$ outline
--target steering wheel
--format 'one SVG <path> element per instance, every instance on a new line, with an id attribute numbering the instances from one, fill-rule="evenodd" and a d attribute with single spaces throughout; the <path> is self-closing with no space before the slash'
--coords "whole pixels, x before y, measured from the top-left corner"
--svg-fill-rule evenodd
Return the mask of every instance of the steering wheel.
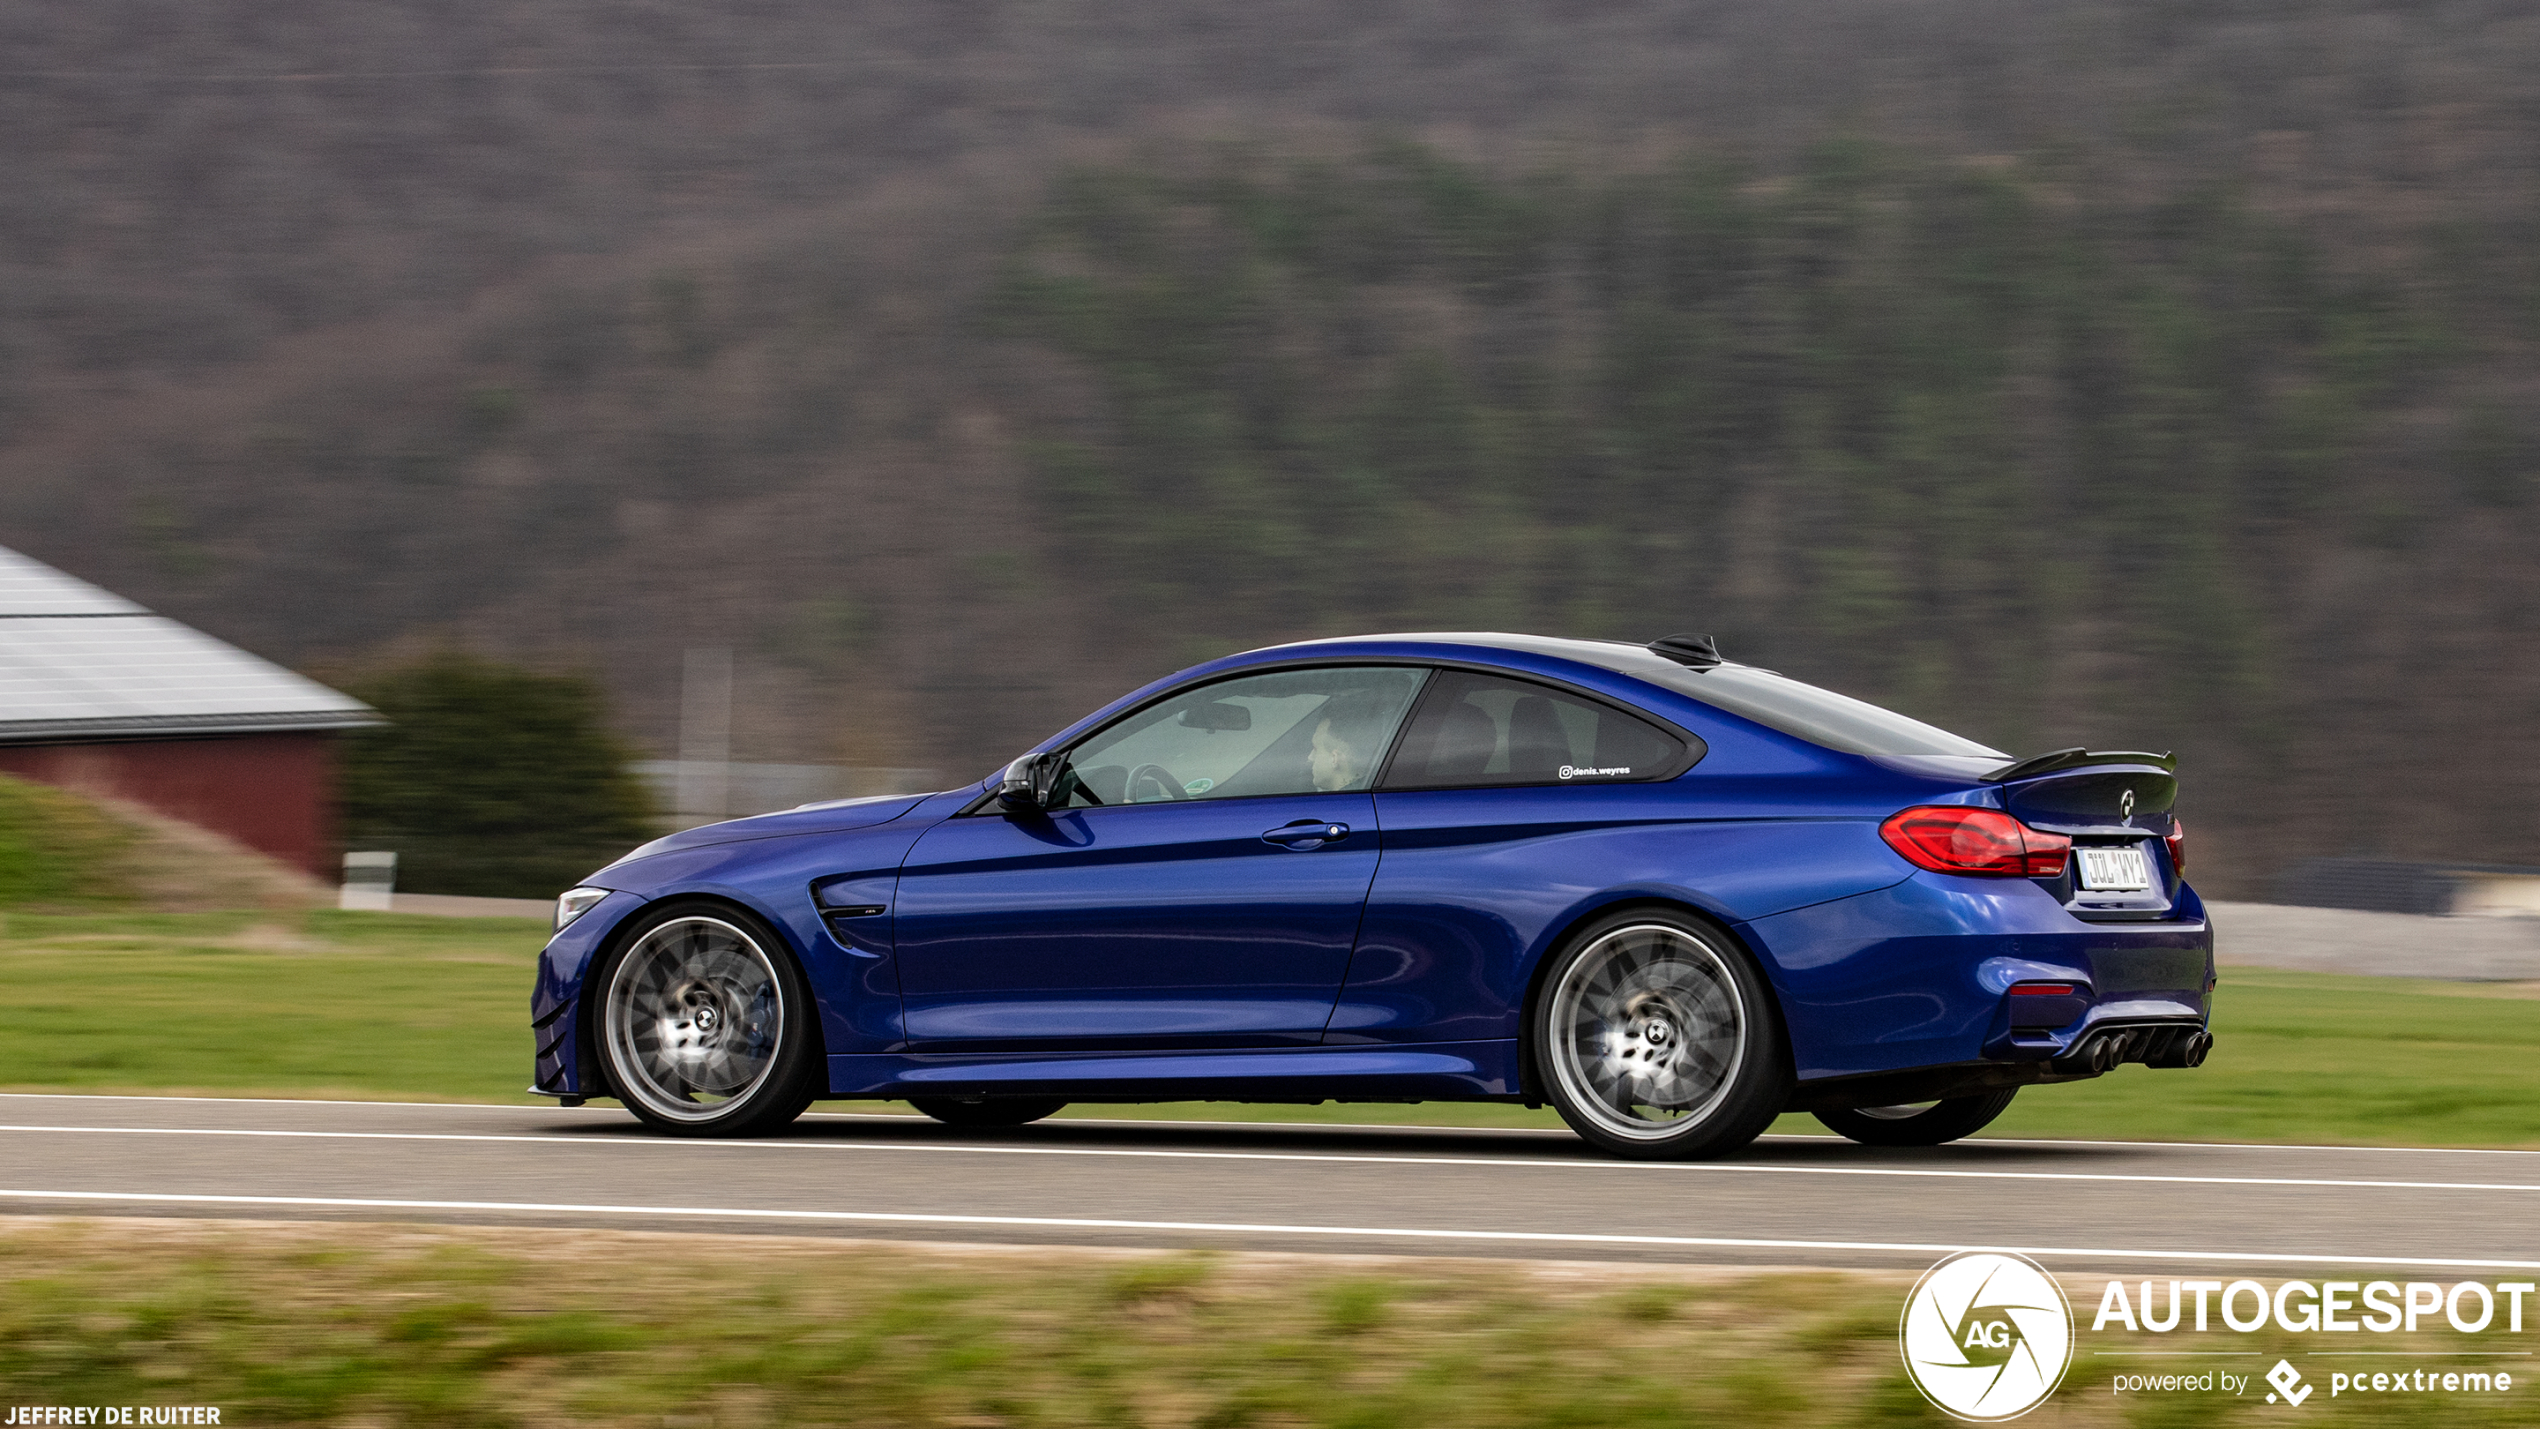
<path id="1" fill-rule="evenodd" d="M 1163 801 L 1180 801 L 1187 797 L 1180 781 L 1168 770 L 1159 764 L 1146 763 L 1137 766 L 1130 771 L 1123 785 L 1122 800 L 1126 803 L 1153 802 L 1158 800 L 1142 797 L 1141 785 L 1142 781 L 1161 792 Z"/>

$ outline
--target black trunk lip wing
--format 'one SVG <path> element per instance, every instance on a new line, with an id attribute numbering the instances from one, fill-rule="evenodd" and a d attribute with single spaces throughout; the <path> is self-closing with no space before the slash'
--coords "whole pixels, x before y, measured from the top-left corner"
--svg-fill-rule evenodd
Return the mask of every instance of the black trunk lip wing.
<path id="1" fill-rule="evenodd" d="M 2157 767 L 2166 773 L 2175 774 L 2176 760 L 2172 752 L 2122 751 L 2093 751 L 2079 746 L 2050 752 L 2018 761 L 1981 776 L 1983 783 L 2006 784 L 2043 775 L 2092 766 L 2125 765 Z"/>

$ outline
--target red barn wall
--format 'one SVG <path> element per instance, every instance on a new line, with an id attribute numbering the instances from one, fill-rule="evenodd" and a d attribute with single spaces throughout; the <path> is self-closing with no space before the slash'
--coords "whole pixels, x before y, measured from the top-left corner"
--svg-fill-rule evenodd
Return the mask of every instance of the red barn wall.
<path id="1" fill-rule="evenodd" d="M 332 817 L 332 735 L 319 732 L 279 732 L 177 740 L 0 746 L 0 771 L 75 791 L 123 798 L 213 831 L 332 882 L 339 875 Z"/>

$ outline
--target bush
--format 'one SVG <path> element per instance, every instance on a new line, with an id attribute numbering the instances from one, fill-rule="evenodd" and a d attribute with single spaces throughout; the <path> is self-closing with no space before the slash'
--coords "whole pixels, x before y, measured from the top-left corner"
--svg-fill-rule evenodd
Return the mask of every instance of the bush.
<path id="1" fill-rule="evenodd" d="M 594 682 L 579 676 L 542 674 L 451 651 L 347 684 L 393 723 L 347 739 L 343 792 L 347 847 L 398 852 L 398 886 L 405 891 L 504 897 L 549 897 L 650 836 L 652 811 L 642 785 L 626 768 L 630 752 L 605 726 L 603 697 Z"/>

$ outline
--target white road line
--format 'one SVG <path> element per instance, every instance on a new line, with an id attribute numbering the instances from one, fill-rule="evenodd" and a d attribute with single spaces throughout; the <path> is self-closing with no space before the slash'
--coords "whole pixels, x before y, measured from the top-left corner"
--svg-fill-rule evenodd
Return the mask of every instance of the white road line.
<path id="1" fill-rule="evenodd" d="M 548 1112 L 577 1110 L 550 1105 L 518 1103 L 419 1102 L 297 1098 L 212 1097 L 159 1094 L 131 1094 L 17 1092 L 0 1094 L 5 1099 L 174 1102 L 188 1104 L 207 1104 L 323 1106 L 352 1108 L 383 1107 L 530 1112 Z M 611 1109 L 594 1106 L 587 1109 L 596 1112 Z"/>
<path id="2" fill-rule="evenodd" d="M 2130 1141 L 2072 1138 L 2018 1138 L 1977 1135 L 1958 1144 L 1967 1145 L 2066 1147 L 2103 1147 L 2175 1150 L 2235 1150 L 2267 1152 L 2391 1153 L 2477 1156 L 2540 1157 L 2540 1151 L 2509 1148 L 2420 1146 L 2383 1146 L 2283 1143 L 2223 1143 Z M 1833 1138 L 1785 1134 L 1760 1139 L 1784 1141 L 1821 1141 Z"/>
<path id="3" fill-rule="evenodd" d="M 843 1223 L 933 1225 L 1469 1241 L 1503 1243 L 1908 1252 L 1941 1256 L 1973 1248 L 2046 1257 L 2442 1267 L 2503 1270 L 2540 1270 L 2540 1261 L 2007 1245 L 1693 1237 L 1648 1235 L 1137 1220 L 1079 1217 L 1035 1217 L 886 1212 L 517 1202 L 0 1189 L 0 1197 L 39 1201 L 456 1211 L 678 1218 L 722 1218 Z"/>
<path id="4" fill-rule="evenodd" d="M 2234 1143 L 2135 1141 L 2074 1138 L 2019 1138 L 1978 1135 L 1959 1144 L 1973 1146 L 2107 1147 L 2196 1151 L 2223 1150 L 2526 1157 L 2540 1157 L 2540 1149 L 2422 1146 L 2383 1146 L 2289 1143 Z M 184 1104 L 317 1106 L 347 1108 L 390 1107 L 410 1109 L 492 1111 L 540 1114 L 575 1113 L 619 1116 L 618 1109 L 594 1104 L 578 1108 L 518 1103 L 417 1102 L 273 1098 L 229 1098 L 167 1095 L 18 1092 L 0 1094 L 0 1099 L 175 1102 Z M 1061 1117 L 1049 1124 L 1158 1128 L 1195 1128 L 1446 1133 L 1574 1138 L 1574 1134 L 1559 1128 L 1494 1127 L 1411 1124 L 1201 1120 L 1197 1119 Z M 922 1121 L 916 1113 L 809 1112 L 806 1120 Z M 1768 1142 L 1837 1144 L 1843 1139 L 1834 1135 L 1776 1133 L 1758 1139 Z"/>
<path id="5" fill-rule="evenodd" d="M 262 1129 L 0 1125 L 0 1133 L 532 1144 L 670 1151 L 725 1152 L 770 1149 L 857 1153 L 952 1154 L 1169 1160 L 1242 1161 L 1541 1169 L 1614 1173 L 1643 1172 L 1691 1175 L 1774 1175 L 2254 1186 L 2429 1191 L 2540 1192 L 2536 1184 L 1877 1167 L 1816 1167 L 1723 1162 L 1643 1162 L 1581 1159 L 1204 1150 L 1169 1148 L 1106 1148 L 920 1143 L 850 1143 L 789 1140 L 673 1140 L 644 1137 L 545 1136 L 532 1134 L 375 1132 Z"/>

